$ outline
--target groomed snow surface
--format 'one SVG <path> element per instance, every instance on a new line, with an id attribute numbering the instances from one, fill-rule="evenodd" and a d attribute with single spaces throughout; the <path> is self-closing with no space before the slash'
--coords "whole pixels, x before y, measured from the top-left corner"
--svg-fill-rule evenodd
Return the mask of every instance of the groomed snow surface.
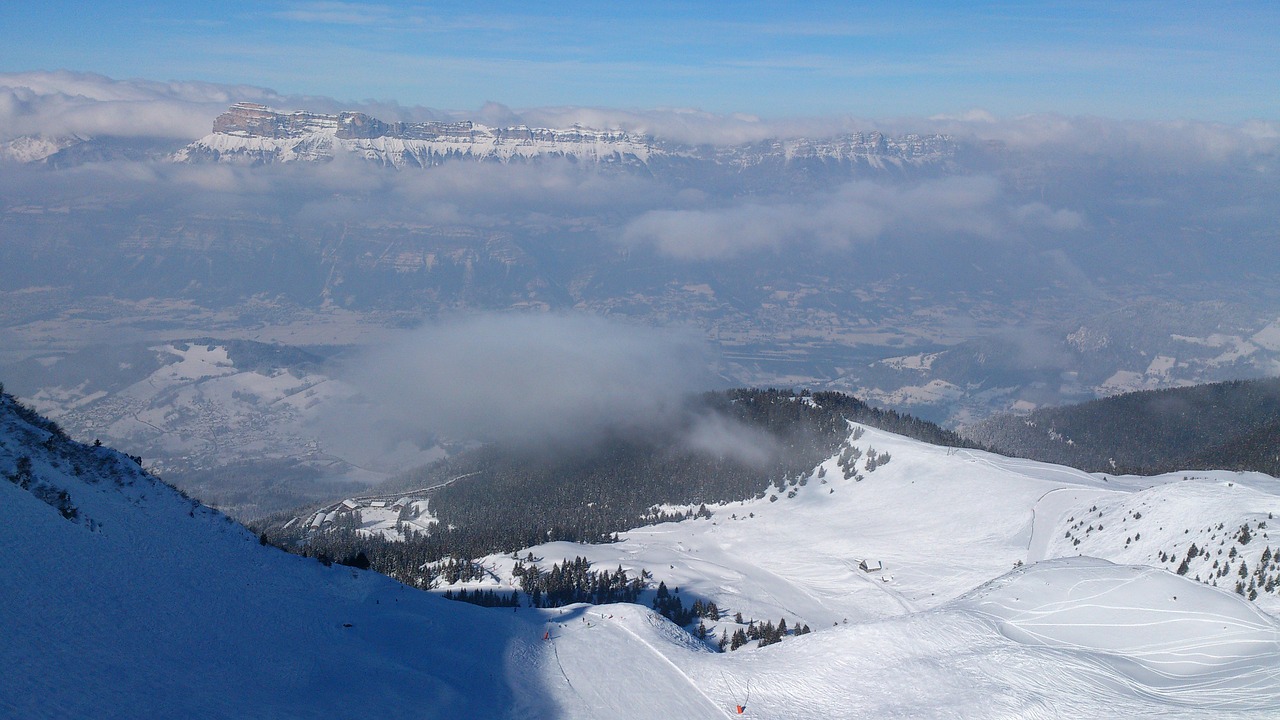
<path id="1" fill-rule="evenodd" d="M 746 702 L 745 718 L 920 717 L 1273 717 L 1280 704 L 1280 623 L 1236 593 L 1155 568 L 1080 557 L 1050 559 L 1013 569 L 1015 561 L 1056 546 L 1039 538 L 1042 526 L 1064 535 L 1068 518 L 1109 501 L 1114 523 L 1140 522 L 1121 503 L 1170 484 L 1210 489 L 1222 502 L 1201 510 L 1244 522 L 1277 503 L 1275 480 L 1253 476 L 1247 494 L 1215 479 L 1101 479 L 1066 469 L 929 446 L 869 430 L 857 443 L 893 456 L 858 482 L 829 461 L 823 482 L 814 475 L 796 493 L 715 508 L 714 518 L 639 529 L 615 545 L 582 547 L 558 544 L 532 549 L 546 564 L 581 553 L 606 566 L 646 567 L 691 600 L 698 596 L 753 618 L 807 622 L 815 631 L 765 648 L 719 654 L 640 605 L 578 606 L 556 610 L 483 609 L 417 592 L 374 574 L 286 555 L 137 471 L 128 460 L 107 450 L 72 445 L 22 421 L 0 400 L 0 475 L 9 477 L 27 455 L 35 482 L 66 489 L 78 512 L 72 520 L 16 483 L 0 481 L 0 716 L 19 718 L 316 717 L 735 718 L 734 704 Z M 1152 526 L 1149 548 L 1117 550 L 1143 552 L 1174 541 Z M 884 569 L 871 575 L 856 568 L 867 557 L 883 561 Z M 1087 542 L 1110 547 L 1095 530 Z"/>

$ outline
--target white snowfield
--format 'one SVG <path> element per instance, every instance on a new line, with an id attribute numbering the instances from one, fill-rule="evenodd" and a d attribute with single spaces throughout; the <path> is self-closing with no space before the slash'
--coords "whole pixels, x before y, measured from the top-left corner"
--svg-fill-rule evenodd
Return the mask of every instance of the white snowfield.
<path id="1" fill-rule="evenodd" d="M 1257 538 L 1237 551 L 1253 569 L 1268 543 L 1280 553 L 1280 540 L 1271 540 L 1269 528 L 1255 529 L 1269 514 L 1280 514 L 1280 481 L 1258 474 L 1201 471 L 1188 481 L 1177 475 L 1148 478 L 1092 475 L 1075 469 L 970 450 L 938 447 L 868 428 L 854 445 L 865 452 L 890 453 L 891 461 L 867 473 L 865 455 L 856 465 L 864 480 L 846 479 L 833 456 L 801 486 L 770 490 L 765 498 L 713 507 L 714 517 L 635 529 L 612 545 L 547 544 L 530 549 L 546 566 L 581 554 L 600 567 L 650 570 L 659 579 L 690 594 L 761 620 L 798 619 L 814 627 L 878 619 L 938 606 L 1021 564 L 1055 557 L 1094 556 L 1125 564 L 1164 566 L 1173 571 L 1192 542 L 1228 552 L 1229 538 L 1249 521 Z M 509 556 L 492 556 L 484 562 L 508 579 L 513 562 Z M 1280 593 L 1259 595 L 1257 604 L 1273 614 L 1280 610 Z M 857 568 L 863 558 L 883 562 L 884 570 L 868 574 Z M 1078 547 L 1065 535 L 1076 522 L 1082 526 L 1071 534 L 1084 538 Z M 1161 565 L 1161 550 L 1171 558 Z"/>
<path id="2" fill-rule="evenodd" d="M 1131 687 L 1172 701 L 1193 704 L 1212 695 L 1223 707 L 1250 706 L 1276 708 L 1274 696 L 1259 698 L 1251 696 L 1256 687 L 1275 687 L 1280 677 L 1280 664 L 1258 662 L 1280 654 L 1280 638 L 1274 618 L 1229 594 L 1185 587 L 1185 582 L 1163 571 L 1114 565 L 1091 557 L 1050 561 L 997 579 L 956 605 L 988 619 L 1001 634 L 1019 643 L 1068 651 L 1074 662 L 1091 664 L 1108 670 Z"/>
<path id="3" fill-rule="evenodd" d="M 581 553 L 606 566 L 646 567 L 688 599 L 714 599 L 728 614 L 810 624 L 814 631 L 765 648 L 719 654 L 640 605 L 575 606 L 558 610 L 484 609 L 411 590 L 379 575 L 315 562 L 262 546 L 245 530 L 150 479 L 113 451 L 75 446 L 19 419 L 0 399 L 0 477 L 16 476 L 21 456 L 30 458 L 30 484 L 64 488 L 77 511 L 71 520 L 14 481 L 0 485 L 0 717 L 27 718 L 433 718 L 717 718 L 732 717 L 779 718 L 956 718 L 1275 717 L 1280 704 L 1280 622 L 1237 593 L 1148 566 L 1069 556 L 1011 568 L 1034 548 L 1056 548 L 1038 537 L 1044 528 L 1062 536 L 1087 513 L 1104 517 L 1085 542 L 1127 554 L 1118 525 L 1141 524 L 1145 552 L 1168 550 L 1221 514 L 1225 524 L 1259 522 L 1278 501 L 1274 479 L 1220 474 L 1205 480 L 1098 478 L 1062 468 L 932 447 L 868 429 L 857 445 L 891 453 L 891 460 L 857 482 L 828 461 L 824 480 L 811 477 L 794 495 L 717 507 L 713 519 L 646 527 L 609 546 L 548 545 L 533 549 L 546 564 Z M 1268 531 L 1264 527 L 1236 552 L 1254 567 Z M 1169 524 L 1155 508 L 1183 503 L 1189 529 Z M 874 575 L 856 569 L 863 558 L 884 562 Z M 1185 485 L 1202 495 L 1150 494 Z"/>

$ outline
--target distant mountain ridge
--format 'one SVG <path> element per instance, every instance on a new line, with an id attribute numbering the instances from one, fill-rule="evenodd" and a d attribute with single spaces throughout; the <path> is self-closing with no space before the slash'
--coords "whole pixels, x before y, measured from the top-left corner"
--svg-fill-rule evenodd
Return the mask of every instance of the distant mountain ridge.
<path id="1" fill-rule="evenodd" d="M 489 128 L 469 122 L 385 122 L 361 112 L 322 114 L 305 111 L 281 112 L 253 103 L 236 103 L 214 121 L 212 133 L 176 153 L 172 159 L 179 162 L 225 162 L 252 164 L 328 160 L 344 152 L 389 167 L 427 167 L 457 156 L 503 159 L 555 155 L 602 161 L 645 163 L 652 151 L 651 141 L 621 132 L 596 131 L 579 127 L 557 130 L 519 126 L 502 129 Z"/>
<path id="2" fill-rule="evenodd" d="M 1183 470 L 1218 469 L 1261 472 L 1280 476 L 1280 377 L 1256 380 L 1223 382 L 1186 387 L 1130 393 L 1070 406 L 1039 409 L 1025 416 L 999 415 L 965 429 L 964 435 L 996 448 L 1000 453 L 1074 466 L 1088 471 L 1145 474 Z"/>
<path id="3" fill-rule="evenodd" d="M 282 113 L 260 104 L 240 102 L 232 105 L 229 110 L 215 118 L 213 132 L 246 137 L 298 138 L 310 133 L 333 130 L 336 137 L 343 139 L 374 138 L 387 135 L 425 139 L 445 136 L 466 137 L 474 127 L 470 121 L 451 123 L 432 122 L 416 123 L 385 123 L 364 113 L 347 111 L 332 115 L 301 111 Z"/>
<path id="4" fill-rule="evenodd" d="M 456 159 L 508 162 L 558 158 L 584 163 L 650 170 L 704 163 L 732 171 L 813 163 L 846 168 L 899 169 L 937 165 L 954 158 L 958 146 L 950 136 L 939 134 L 888 136 L 876 131 L 848 133 L 824 138 L 793 137 L 724 145 L 692 145 L 619 129 L 598 129 L 576 124 L 566 128 L 533 127 L 526 125 L 492 127 L 470 121 L 387 122 L 362 112 L 317 113 L 304 110 L 285 112 L 255 103 L 237 102 L 213 121 L 211 133 L 175 151 L 172 141 L 78 137 L 19 137 L 0 145 L 0 159 L 25 164 L 44 164 L 54 167 L 111 159 L 113 149 L 125 160 L 145 159 L 186 163 L 268 164 L 325 161 L 341 156 L 353 156 L 378 165 L 397 168 L 428 167 Z"/>
<path id="5" fill-rule="evenodd" d="M 786 162 L 813 157 L 840 162 L 862 162 L 872 166 L 928 164 L 954 156 L 954 142 L 945 135 L 908 135 L 894 139 L 877 132 L 853 133 L 822 140 L 798 138 L 709 149 L 667 141 L 618 129 L 595 129 L 576 124 L 566 129 L 523 126 L 490 127 L 469 121 L 386 122 L 361 112 L 323 114 L 304 111 L 282 112 L 255 103 L 236 103 L 214 121 L 212 133 L 187 146 L 172 157 L 179 162 L 277 163 L 330 159 L 345 152 L 379 164 L 398 168 L 433 166 L 452 158 L 509 161 L 550 156 L 600 163 L 645 166 L 660 158 L 700 160 L 730 166 L 746 167 L 776 159 Z"/>

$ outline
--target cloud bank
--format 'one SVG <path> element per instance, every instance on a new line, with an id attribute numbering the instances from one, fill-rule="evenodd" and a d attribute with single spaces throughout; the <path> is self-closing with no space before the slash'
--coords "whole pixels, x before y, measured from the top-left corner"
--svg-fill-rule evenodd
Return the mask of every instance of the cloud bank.
<path id="1" fill-rule="evenodd" d="M 688 393 L 708 387 L 714 381 L 708 370 L 710 355 L 704 342 L 688 331 L 640 326 L 585 315 L 487 314 L 434 323 L 406 333 L 356 359 L 342 374 L 361 392 L 378 417 L 407 429 L 455 440 L 490 441 L 536 445 L 593 442 L 612 432 L 634 433 L 668 425 L 679 418 Z"/>
<path id="2" fill-rule="evenodd" d="M 923 118 L 869 118 L 850 115 L 768 118 L 739 113 L 713 113 L 693 108 L 614 108 L 569 106 L 514 109 L 494 101 L 475 109 L 445 109 L 402 105 L 389 101 L 353 101 L 317 96 L 283 94 L 269 88 L 199 82 L 120 80 L 92 73 L 64 71 L 0 73 L 0 141 L 23 135 L 96 135 L 166 137 L 195 139 L 208 133 L 215 117 L 235 101 L 259 102 L 284 111 L 309 110 L 320 112 L 362 111 L 389 121 L 468 119 L 495 126 L 522 124 L 549 127 L 583 126 L 641 133 L 678 143 L 728 145 L 791 137 L 825 137 L 852 132 L 877 130 L 888 134 L 941 133 L 972 142 L 996 141 L 1018 150 L 1058 148 L 1084 154 L 1171 155 L 1209 161 L 1272 156 L 1280 147 L 1280 121 L 1263 119 L 1231 124 L 1179 120 L 1139 121 L 1044 114 L 1000 118 L 980 109 L 961 114 Z"/>
<path id="3" fill-rule="evenodd" d="M 1179 121 L 1129 121 L 1045 115 L 1001 118 L 979 111 L 953 117 L 865 120 L 848 117 L 772 119 L 680 109 L 644 110 L 570 107 L 514 109 L 492 102 L 472 112 L 289 96 L 259 87 L 114 79 L 83 72 L 0 73 L 0 136 L 30 133 L 195 138 L 208 132 L 214 117 L 236 100 L 253 100 L 283 109 L 362 110 L 387 119 L 474 118 L 484 123 L 618 127 L 683 142 L 729 144 L 877 129 L 891 134 L 943 132 L 957 139 L 954 159 L 916 173 L 854 168 L 847 173 L 771 175 L 767 168 L 750 177 L 729 166 L 683 172 L 677 161 L 652 173 L 615 172 L 553 160 L 524 164 L 449 162 L 435 168 L 388 171 L 345 156 L 326 163 L 252 167 L 104 160 L 53 171 L 8 165 L 0 173 L 0 192 L 20 224 L 37 224 L 36 214 L 85 207 L 98 213 L 81 235 L 113 235 L 113 219 L 127 237 L 144 214 L 165 232 L 179 232 L 188 219 L 234 218 L 280 227 L 315 244 L 337 236 L 384 238 L 399 233 L 424 246 L 449 233 L 484 240 L 504 233 L 529 254 L 568 266 L 587 252 L 593 262 L 632 256 L 655 267 L 764 261 L 800 254 L 823 262 L 867 260 L 909 274 L 930 263 L 942 274 L 961 264 L 997 268 L 1002 280 L 1030 288 L 1035 272 L 1054 274 L 1048 282 L 1077 286 L 1100 283 L 1118 267 L 1184 275 L 1203 270 L 1225 278 L 1266 258 L 1280 199 L 1280 124 L 1263 120 L 1233 125 Z M 988 249 L 1004 254 L 991 264 L 977 262 Z M 1038 268 L 1020 261 L 1040 257 Z"/>
<path id="4" fill-rule="evenodd" d="M 1027 232 L 1079 230 L 1085 221 L 1078 211 L 1052 207 L 1040 202 L 1010 204 L 999 181 L 989 176 L 970 176 L 927 181 L 916 184 L 890 184 L 862 181 L 845 184 L 832 192 L 815 194 L 801 202 L 786 199 L 771 203 L 750 201 L 717 208 L 649 211 L 629 222 L 621 232 L 620 241 L 628 247 L 650 247 L 660 254 L 677 259 L 698 261 L 725 259 L 760 250 L 779 252 L 802 246 L 827 251 L 840 251 L 893 234 L 899 236 L 922 235 L 941 238 L 959 236 L 1002 242 Z"/>

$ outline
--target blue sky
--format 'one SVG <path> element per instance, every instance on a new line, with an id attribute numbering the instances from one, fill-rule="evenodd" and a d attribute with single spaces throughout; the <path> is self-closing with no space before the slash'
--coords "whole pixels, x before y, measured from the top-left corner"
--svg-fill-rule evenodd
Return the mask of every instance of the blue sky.
<path id="1" fill-rule="evenodd" d="M 493 100 L 516 108 L 566 105 L 635 108 L 684 107 L 776 117 L 845 114 L 866 117 L 927 116 L 981 109 L 1002 116 L 1041 112 L 1152 119 L 1184 118 L 1229 121 L 1280 116 L 1280 2 L 1124 2 L 966 3 L 746 2 L 691 3 L 507 2 L 360 3 L 272 1 L 94 3 L 48 0 L 0 3 L 0 72 L 64 69 L 95 72 L 122 79 L 193 80 L 264 86 L 286 94 L 313 94 L 354 101 L 369 99 L 463 111 Z"/>

